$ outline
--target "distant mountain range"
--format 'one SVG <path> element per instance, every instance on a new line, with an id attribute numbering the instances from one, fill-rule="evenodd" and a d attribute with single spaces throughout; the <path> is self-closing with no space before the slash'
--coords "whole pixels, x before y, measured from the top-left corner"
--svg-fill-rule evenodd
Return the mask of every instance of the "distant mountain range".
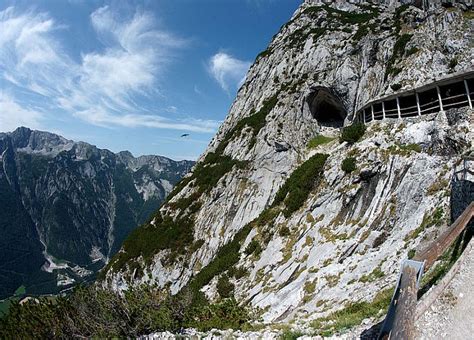
<path id="1" fill-rule="evenodd" d="M 92 278 L 96 273 L 120 247 L 122 242 L 131 230 L 148 220 L 151 214 L 158 208 L 172 188 L 193 166 L 193 161 L 176 161 L 160 156 L 142 156 L 135 158 L 130 152 L 124 151 L 116 154 L 83 142 L 75 142 L 54 134 L 21 127 L 10 133 L 0 133 L 0 299 L 10 296 L 20 286 L 24 285 L 29 294 L 53 293 L 79 282 Z"/>

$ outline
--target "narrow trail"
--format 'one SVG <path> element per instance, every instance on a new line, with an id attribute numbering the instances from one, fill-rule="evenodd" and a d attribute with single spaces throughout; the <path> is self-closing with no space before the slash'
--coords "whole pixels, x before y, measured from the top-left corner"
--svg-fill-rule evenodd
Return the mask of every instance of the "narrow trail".
<path id="1" fill-rule="evenodd" d="M 440 296 L 425 312 L 418 320 L 415 324 L 418 339 L 472 339 L 474 335 L 474 292 L 472 284 L 474 281 L 474 240 L 472 240 L 467 247 L 459 261 L 459 266 L 452 267 L 453 273 L 444 279 L 452 278 Z"/>

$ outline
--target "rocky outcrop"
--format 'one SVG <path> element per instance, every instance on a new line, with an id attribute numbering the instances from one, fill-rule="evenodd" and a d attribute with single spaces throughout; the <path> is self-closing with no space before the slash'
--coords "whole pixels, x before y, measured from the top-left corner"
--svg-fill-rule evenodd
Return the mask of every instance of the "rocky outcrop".
<path id="1" fill-rule="evenodd" d="M 191 221 L 184 229 L 194 237 L 185 241 L 173 239 L 173 246 L 142 245 L 123 248 L 107 270 L 103 284 L 119 291 L 144 283 L 168 288 L 174 294 L 195 278 L 204 283 L 201 289 L 211 300 L 220 298 L 215 287 L 219 278 L 227 274 L 234 285 L 236 298 L 260 309 L 263 322 L 305 321 L 326 315 L 350 302 L 371 300 L 377 292 L 394 284 L 400 259 L 449 221 L 449 184 L 452 166 L 472 144 L 472 110 L 462 109 L 400 121 L 390 120 L 370 124 L 362 140 L 355 144 L 328 139 L 323 143 L 308 143 L 317 136 L 338 137 L 338 126 L 349 124 L 357 110 L 370 100 L 395 92 L 394 88 L 416 87 L 448 73 L 472 69 L 474 57 L 471 32 L 473 28 L 472 13 L 459 8 L 446 9 L 439 7 L 429 11 L 391 1 L 389 5 L 352 4 L 344 1 L 331 4 L 306 0 L 274 38 L 267 49 L 258 56 L 238 94 L 225 121 L 190 175 L 177 188 L 149 226 L 140 232 L 161 234 L 164 221 Z M 312 182 L 310 193 L 298 207 L 285 207 L 289 202 L 276 195 L 293 172 L 318 152 L 328 155 L 317 181 Z M 348 173 L 340 168 L 347 158 L 354 158 L 356 169 Z M 229 270 L 240 269 L 242 275 L 232 276 Z M 237 258 L 230 256 L 227 249 L 238 251 Z M 290 185 L 298 187 L 297 178 Z"/>
<path id="2" fill-rule="evenodd" d="M 1 201 L 0 218 L 1 233 L 0 255 L 2 259 L 0 296 L 9 296 L 21 285 L 26 285 L 28 293 L 49 293 L 75 282 L 87 279 L 107 262 L 110 257 L 117 251 L 125 237 L 138 225 L 146 221 L 159 206 L 177 181 L 191 169 L 192 161 L 174 161 L 164 157 L 148 156 L 133 157 L 129 152 L 113 153 L 82 142 L 77 143 L 54 134 L 23 128 L 19 128 L 12 133 L 0 134 L 0 197 Z"/>

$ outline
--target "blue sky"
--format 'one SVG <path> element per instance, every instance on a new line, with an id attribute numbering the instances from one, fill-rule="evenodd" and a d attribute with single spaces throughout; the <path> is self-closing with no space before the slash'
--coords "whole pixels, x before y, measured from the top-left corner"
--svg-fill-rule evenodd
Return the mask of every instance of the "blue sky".
<path id="1" fill-rule="evenodd" d="M 296 0 L 189 0 L 109 1 L 78 0 L 16 1 L 0 0 L 0 131 L 10 131 L 21 125 L 59 133 L 67 138 L 84 141 L 113 151 L 130 150 L 134 155 L 158 154 L 177 159 L 196 159 L 204 150 L 228 111 L 239 85 L 257 54 L 266 48 L 272 37 L 290 17 L 301 1 Z M 189 137 L 181 138 L 187 132 Z"/>

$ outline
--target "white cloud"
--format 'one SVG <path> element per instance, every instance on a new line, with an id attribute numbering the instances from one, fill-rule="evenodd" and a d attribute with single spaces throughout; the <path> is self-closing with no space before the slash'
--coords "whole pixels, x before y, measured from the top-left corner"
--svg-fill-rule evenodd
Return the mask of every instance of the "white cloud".
<path id="1" fill-rule="evenodd" d="M 216 121 L 196 121 L 192 123 L 169 119 L 155 115 L 145 103 L 157 93 L 156 87 L 163 77 L 163 73 L 179 51 L 186 46 L 187 42 L 162 29 L 157 29 L 155 19 L 150 14 L 137 12 L 130 18 L 123 18 L 106 6 L 93 11 L 89 19 L 98 38 L 104 45 L 104 50 L 82 54 L 79 62 L 74 61 L 64 50 L 63 46 L 56 32 L 64 28 L 46 13 L 36 13 L 32 11 L 18 14 L 12 6 L 0 13 L 0 80 L 43 96 L 49 107 L 58 106 L 68 113 L 92 124 L 110 126 L 148 127 L 206 132 L 214 132 L 217 127 Z M 27 103 L 19 103 L 24 108 Z"/>
<path id="2" fill-rule="evenodd" d="M 95 108 L 77 112 L 75 115 L 95 125 L 107 127 L 111 124 L 118 126 L 129 127 L 144 127 L 182 130 L 205 133 L 211 133 L 215 131 L 222 122 L 211 120 L 188 119 L 187 121 L 182 120 L 172 120 L 156 115 L 130 114 L 119 115 L 115 114 L 113 115 L 105 110 Z"/>
<path id="3" fill-rule="evenodd" d="M 0 94 L 0 132 L 14 131 L 18 126 L 24 126 L 36 129 L 41 127 L 40 122 L 42 118 L 42 114 L 40 112 L 30 109 L 21 107 L 14 99 L 13 97 L 9 95 L 2 91 Z"/>
<path id="4" fill-rule="evenodd" d="M 252 62 L 244 61 L 235 58 L 230 55 L 223 52 L 220 52 L 211 57 L 209 64 L 209 70 L 211 74 L 214 78 L 219 84 L 224 91 L 229 92 L 231 87 L 236 87 L 240 86 L 243 82 L 246 74 Z"/>

